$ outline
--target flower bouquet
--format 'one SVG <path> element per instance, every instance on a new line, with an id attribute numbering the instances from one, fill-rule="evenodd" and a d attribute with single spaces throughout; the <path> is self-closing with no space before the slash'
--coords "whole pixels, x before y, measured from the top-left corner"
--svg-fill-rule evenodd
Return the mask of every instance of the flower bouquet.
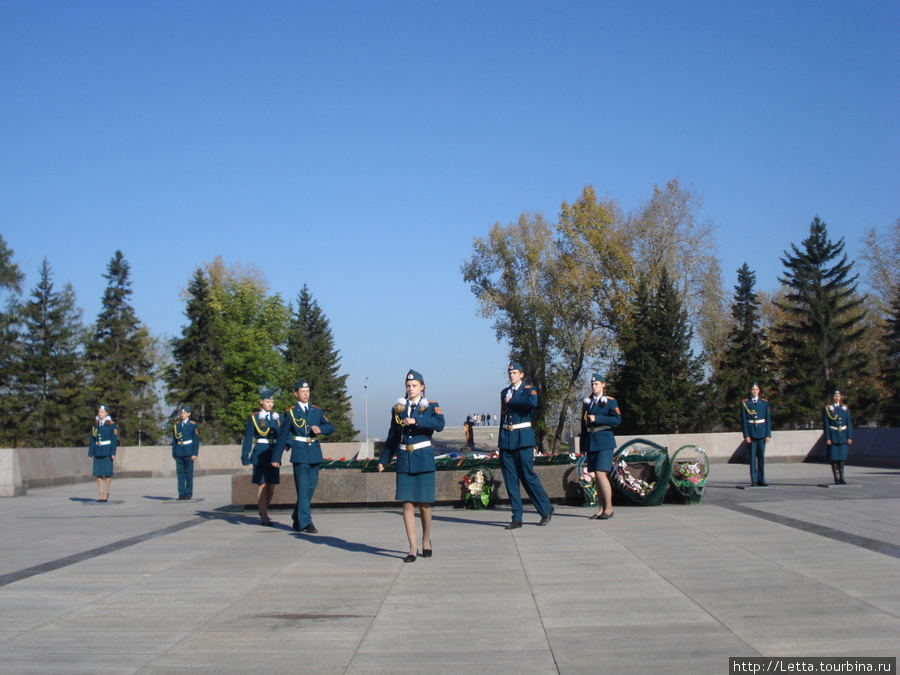
<path id="1" fill-rule="evenodd" d="M 634 439 L 617 449 L 613 458 L 613 466 L 610 476 L 614 491 L 620 495 L 626 503 L 649 506 L 662 504 L 671 473 L 671 462 L 666 448 L 651 441 L 643 439 Z"/>
<path id="2" fill-rule="evenodd" d="M 708 457 L 704 450 L 698 446 L 686 445 L 676 451 L 672 461 L 673 465 L 672 474 L 670 481 L 676 493 L 688 504 L 697 504 L 701 501 L 709 471 L 709 462 Z"/>
<path id="3" fill-rule="evenodd" d="M 584 500 L 584 506 L 598 506 L 598 500 L 596 482 L 593 475 L 587 469 L 586 460 L 586 456 L 581 456 L 576 463 L 575 475 L 578 476 L 577 485 L 581 488 Z"/>
<path id="4" fill-rule="evenodd" d="M 476 509 L 485 509 L 489 507 L 491 498 L 491 492 L 494 485 L 494 480 L 492 472 L 486 467 L 474 469 L 461 479 L 460 483 L 463 487 L 463 500 L 466 507 Z"/>

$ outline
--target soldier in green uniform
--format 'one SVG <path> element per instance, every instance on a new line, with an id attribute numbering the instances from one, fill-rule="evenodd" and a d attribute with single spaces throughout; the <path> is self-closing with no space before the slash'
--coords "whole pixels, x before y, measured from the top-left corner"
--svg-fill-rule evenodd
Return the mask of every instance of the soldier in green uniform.
<path id="1" fill-rule="evenodd" d="M 179 500 L 190 500 L 193 495 L 193 473 L 194 463 L 199 453 L 199 437 L 196 423 L 190 420 L 191 410 L 189 406 L 184 405 L 179 408 L 181 421 L 173 424 L 172 455 L 176 463 L 176 472 L 177 476 Z"/>
<path id="2" fill-rule="evenodd" d="M 297 494 L 297 504 L 292 514 L 292 527 L 295 531 L 313 534 L 319 533 L 311 518 L 311 501 L 318 482 L 319 470 L 323 458 L 319 438 L 333 434 L 335 426 L 328 421 L 322 409 L 309 403 L 310 397 L 310 386 L 308 380 L 302 379 L 296 383 L 294 394 L 298 402 L 285 413 L 272 456 L 272 467 L 280 467 L 284 450 L 288 445 L 291 449 L 290 458 L 293 468 L 295 489 Z"/>
<path id="3" fill-rule="evenodd" d="M 432 517 L 431 505 L 435 500 L 435 480 L 436 466 L 432 441 L 433 434 L 444 429 L 445 419 L 437 402 L 426 398 L 424 378 L 417 370 L 409 369 L 405 382 L 406 396 L 399 399 L 392 409 L 389 429 L 378 465 L 378 471 L 383 472 L 388 464 L 396 457 L 396 485 L 395 498 L 403 503 L 403 518 L 409 545 L 409 553 L 404 559 L 405 564 L 415 562 L 418 555 L 414 510 L 417 504 L 423 529 L 422 544 L 422 556 L 429 559 L 432 555 L 431 530 Z"/>
<path id="4" fill-rule="evenodd" d="M 498 441 L 501 470 L 511 504 L 512 520 L 505 528 L 509 530 L 523 527 L 523 506 L 520 490 L 521 483 L 541 517 L 539 525 L 544 526 L 550 522 L 555 511 L 533 467 L 533 460 L 536 438 L 532 423 L 532 415 L 538 404 L 537 392 L 533 386 L 524 383 L 524 370 L 517 362 L 511 362 L 507 369 L 510 386 L 501 390 L 501 422 Z"/>
<path id="5" fill-rule="evenodd" d="M 273 466 L 272 459 L 274 445 L 279 431 L 281 418 L 278 413 L 273 411 L 274 403 L 274 392 L 270 389 L 261 389 L 260 394 L 260 410 L 249 416 L 246 424 L 241 456 L 242 466 L 253 465 L 252 483 L 258 485 L 258 506 L 262 526 L 274 526 L 268 516 L 268 509 L 273 499 L 276 485 L 280 483 L 280 468 Z"/>
<path id="6" fill-rule="evenodd" d="M 107 405 L 100 404 L 92 429 L 88 454 L 93 460 L 93 474 L 97 479 L 99 494 L 98 502 L 107 502 L 108 498 L 117 447 L 117 426 L 108 414 Z"/>
<path id="7" fill-rule="evenodd" d="M 593 474 L 598 491 L 598 495 L 603 500 L 599 511 L 589 518 L 605 520 L 614 516 L 612 505 L 612 487 L 609 480 L 609 475 L 612 469 L 614 452 L 617 447 L 613 429 L 621 425 L 621 414 L 616 400 L 605 395 L 605 383 L 601 374 L 593 373 L 591 380 L 591 395 L 583 400 L 581 434 L 579 438 L 580 450 L 586 457 L 587 470 Z"/>
<path id="8" fill-rule="evenodd" d="M 740 415 L 742 434 L 749 447 L 751 483 L 755 486 L 764 487 L 768 486 L 765 479 L 764 462 L 766 445 L 771 439 L 771 425 L 768 401 L 760 397 L 760 387 L 756 381 L 750 383 L 749 398 L 743 400 L 741 404 Z"/>
<path id="9" fill-rule="evenodd" d="M 846 485 L 844 477 L 844 467 L 848 454 L 848 445 L 853 443 L 852 422 L 848 407 L 842 403 L 842 393 L 836 388 L 832 393 L 832 402 L 825 407 L 823 414 L 824 435 L 828 459 L 831 463 L 835 484 Z"/>

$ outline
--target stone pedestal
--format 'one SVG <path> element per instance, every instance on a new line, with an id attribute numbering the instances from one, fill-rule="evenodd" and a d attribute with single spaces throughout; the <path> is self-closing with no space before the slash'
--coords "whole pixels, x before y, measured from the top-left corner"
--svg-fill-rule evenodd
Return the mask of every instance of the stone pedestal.
<path id="1" fill-rule="evenodd" d="M 28 492 L 22 480 L 17 454 L 15 450 L 11 449 L 0 449 L 0 497 L 12 497 L 23 496 Z"/>
<path id="2" fill-rule="evenodd" d="M 396 478 L 394 473 L 363 472 L 355 469 L 331 469 L 319 471 L 319 483 L 312 502 L 314 506 L 332 506 L 355 507 L 393 505 L 398 504 L 394 498 Z M 581 490 L 574 481 L 575 464 L 570 465 L 536 466 L 535 470 L 552 503 L 582 504 Z M 463 504 L 461 480 L 470 470 L 436 471 L 436 504 L 445 505 Z M 232 504 L 255 508 L 257 504 L 257 486 L 251 483 L 251 474 L 240 474 L 232 476 Z M 281 482 L 276 489 L 273 507 L 293 507 L 296 501 L 292 470 L 290 466 L 282 467 Z M 502 476 L 499 467 L 491 469 L 495 479 L 494 493 L 497 503 L 508 503 L 506 490 L 502 483 Z M 527 503 L 528 499 L 522 489 L 523 498 Z"/>

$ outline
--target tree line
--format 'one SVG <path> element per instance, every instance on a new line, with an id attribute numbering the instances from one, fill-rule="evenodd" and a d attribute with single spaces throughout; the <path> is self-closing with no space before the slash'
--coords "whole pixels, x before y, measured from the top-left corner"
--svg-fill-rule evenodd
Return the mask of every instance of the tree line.
<path id="1" fill-rule="evenodd" d="M 260 274 L 253 269 L 227 268 L 219 258 L 195 270 L 184 293 L 186 322 L 180 336 L 166 342 L 154 337 L 139 320 L 131 304 L 130 266 L 120 250 L 115 252 L 103 276 L 107 281 L 100 311 L 94 323 L 85 327 L 71 283 L 57 288 L 49 262 L 44 259 L 36 285 L 27 296 L 22 293 L 24 277 L 4 239 L 0 235 L 0 291 L 5 297 L 0 319 L 0 447 L 59 447 L 87 445 L 92 417 L 102 402 L 117 422 L 120 445 L 163 443 L 169 432 L 169 421 L 180 404 L 191 405 L 194 419 L 200 423 L 205 444 L 239 442 L 247 415 L 257 409 L 260 387 L 275 389 L 279 409 L 291 405 L 293 385 L 300 376 L 310 380 L 316 404 L 323 407 L 336 427 L 333 441 L 351 441 L 357 433 L 352 424 L 350 399 L 327 317 L 304 284 L 294 303 L 285 303 L 278 294 L 271 294 Z"/>
<path id="2" fill-rule="evenodd" d="M 589 185 L 572 205 L 563 201 L 557 222 L 548 222 L 541 213 L 522 214 L 516 223 L 494 225 L 486 237 L 474 239 L 472 255 L 460 269 L 480 305 L 481 315 L 493 319 L 497 339 L 508 343 L 510 358 L 522 363 L 542 402 L 534 421 L 540 443 L 556 451 L 568 426 L 575 424 L 587 375 L 601 369 L 623 412 L 622 434 L 647 434 L 738 430 L 738 408 L 751 380 L 757 381 L 770 401 L 774 424 L 785 429 L 817 428 L 830 390 L 840 388 L 853 408 L 857 425 L 897 425 L 900 415 L 900 219 L 882 235 L 873 229 L 864 233 L 863 265 L 872 294 L 861 293 L 855 263 L 847 258 L 844 239 L 834 242 L 818 215 L 811 222 L 807 238 L 783 251 L 779 290 L 767 293 L 755 291 L 755 273 L 746 263 L 737 270 L 737 282 L 729 303 L 715 251 L 715 223 L 700 218 L 701 196 L 674 179 L 628 213 L 613 198 L 600 199 Z"/>

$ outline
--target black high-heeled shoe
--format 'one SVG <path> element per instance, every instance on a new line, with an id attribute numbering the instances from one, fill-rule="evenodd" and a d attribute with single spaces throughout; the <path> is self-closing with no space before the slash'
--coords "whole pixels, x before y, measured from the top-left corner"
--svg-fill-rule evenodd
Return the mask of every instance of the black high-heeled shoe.
<path id="1" fill-rule="evenodd" d="M 427 558 L 428 558 L 432 557 L 433 553 L 433 552 L 432 548 L 423 548 L 422 555 L 422 557 Z"/>
<path id="2" fill-rule="evenodd" d="M 414 554 L 408 554 L 404 559 L 404 563 L 412 563 L 416 561 L 417 556 Z"/>

